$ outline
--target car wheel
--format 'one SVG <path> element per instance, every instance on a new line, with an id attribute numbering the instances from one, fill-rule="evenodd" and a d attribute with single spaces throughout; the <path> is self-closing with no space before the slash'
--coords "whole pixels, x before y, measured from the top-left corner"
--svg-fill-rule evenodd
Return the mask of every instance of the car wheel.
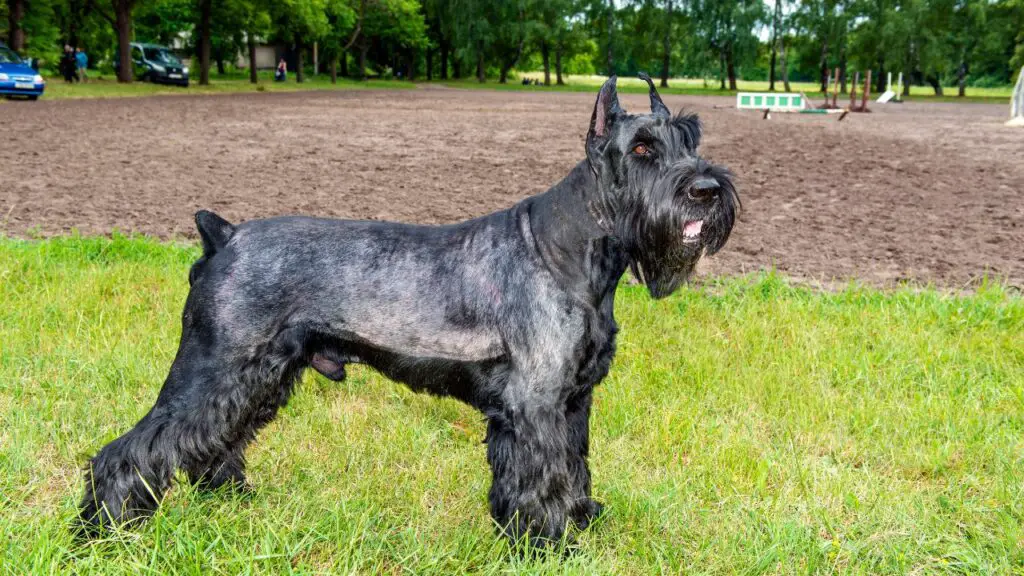
<path id="1" fill-rule="evenodd" d="M 37 101 L 39 97 L 38 95 L 31 95 L 27 97 L 29 101 Z"/>

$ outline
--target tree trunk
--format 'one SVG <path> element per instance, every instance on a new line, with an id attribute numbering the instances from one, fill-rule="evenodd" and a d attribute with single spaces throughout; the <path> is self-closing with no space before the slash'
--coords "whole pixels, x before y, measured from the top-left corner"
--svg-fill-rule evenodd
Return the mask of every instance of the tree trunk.
<path id="1" fill-rule="evenodd" d="M 247 33 L 247 42 L 249 65 L 249 76 L 250 82 L 254 84 L 258 83 L 257 68 L 257 54 L 254 34 L 250 33 Z"/>
<path id="2" fill-rule="evenodd" d="M 448 41 L 443 39 L 440 43 L 440 60 L 439 64 L 440 68 L 440 80 L 448 80 L 449 47 Z"/>
<path id="3" fill-rule="evenodd" d="M 671 44 L 672 19 L 673 7 L 673 0 L 668 0 L 667 3 L 665 30 L 663 41 L 663 52 L 661 76 L 660 87 L 665 88 L 669 87 L 668 80 L 670 72 Z"/>
<path id="4" fill-rule="evenodd" d="M 8 0 L 8 44 L 11 49 L 20 54 L 24 51 L 25 34 L 21 24 L 25 11 L 25 0 Z"/>
<path id="5" fill-rule="evenodd" d="M 564 84 L 562 73 L 562 51 L 561 46 L 557 46 L 555 53 L 555 60 L 556 80 L 556 84 L 560 86 Z"/>
<path id="6" fill-rule="evenodd" d="M 209 77 L 211 45 L 211 36 L 210 32 L 211 26 L 212 0 L 200 0 L 199 5 L 200 14 L 199 35 L 200 76 L 199 81 L 199 85 L 209 85 Z"/>
<path id="7" fill-rule="evenodd" d="M 614 75 L 613 46 L 613 38 L 614 4 L 613 0 L 608 1 L 607 34 L 607 51 L 606 55 L 607 73 L 608 77 Z"/>
<path id="8" fill-rule="evenodd" d="M 117 34 L 120 65 L 117 76 L 119 82 L 128 83 L 133 81 L 134 73 L 131 56 L 130 43 L 132 39 L 132 10 L 134 6 L 134 0 L 113 0 L 113 6 L 115 13 L 115 29 Z"/>
<path id="9" fill-rule="evenodd" d="M 225 69 L 225 65 L 222 51 L 218 50 L 216 54 L 215 60 L 217 65 L 218 75 L 222 76 L 226 73 Z"/>
<path id="10" fill-rule="evenodd" d="M 775 0 L 775 6 L 772 24 L 772 37 L 771 44 L 772 50 L 770 60 L 770 80 L 769 91 L 775 92 L 776 70 L 776 65 L 778 46 L 778 29 L 781 22 L 781 0 Z"/>
<path id="11" fill-rule="evenodd" d="M 462 60 L 456 56 L 452 58 L 452 67 L 453 79 L 458 80 L 462 78 Z"/>
<path id="12" fill-rule="evenodd" d="M 958 97 L 965 97 L 966 80 L 968 72 L 968 66 L 966 60 L 963 60 L 960 65 L 958 69 Z"/>
<path id="13" fill-rule="evenodd" d="M 338 57 L 333 57 L 330 62 L 330 78 L 332 84 L 336 84 L 338 75 Z"/>
<path id="14" fill-rule="evenodd" d="M 342 51 L 339 56 L 340 64 L 341 69 L 340 72 L 341 77 L 348 77 L 348 51 Z"/>
<path id="15" fill-rule="evenodd" d="M 544 73 L 544 86 L 550 86 L 550 47 L 546 40 L 541 45 L 542 58 Z"/>
<path id="16" fill-rule="evenodd" d="M 724 48 L 719 51 L 720 71 L 720 90 L 725 92 L 726 88 L 726 63 L 725 50 Z"/>
<path id="17" fill-rule="evenodd" d="M 847 60 L 845 47 L 841 47 L 840 52 L 839 71 L 840 69 L 840 92 L 843 94 L 847 94 Z"/>
<path id="18" fill-rule="evenodd" d="M 304 51 L 301 39 L 296 39 L 296 83 L 304 83 Z"/>
<path id="19" fill-rule="evenodd" d="M 366 79 L 366 59 L 369 46 L 365 43 L 360 46 L 360 49 L 357 66 L 357 77 L 361 80 Z"/>
<path id="20" fill-rule="evenodd" d="M 734 91 L 738 90 L 737 89 L 735 62 L 733 49 L 730 43 L 726 56 L 727 60 L 727 69 L 729 84 L 729 90 Z"/>
<path id="21" fill-rule="evenodd" d="M 476 73 L 477 79 L 479 83 L 484 83 L 486 79 L 485 75 L 484 56 L 482 43 L 479 43 L 477 51 L 477 62 Z"/>
<path id="22" fill-rule="evenodd" d="M 780 38 L 780 59 L 781 73 L 785 92 L 791 92 L 791 89 L 788 74 L 788 69 L 786 55 L 785 37 Z"/>
<path id="23" fill-rule="evenodd" d="M 432 47 L 428 47 L 426 53 L 426 73 L 428 82 L 433 80 L 433 59 L 434 51 Z"/>
<path id="24" fill-rule="evenodd" d="M 69 19 L 68 20 L 68 36 L 71 45 L 76 46 L 80 45 L 80 39 L 78 34 L 81 9 L 77 0 L 71 0 L 68 4 Z"/>
<path id="25" fill-rule="evenodd" d="M 820 61 L 820 69 L 821 91 L 827 95 L 829 86 L 829 77 L 830 77 L 827 57 L 828 55 L 828 42 L 823 40 Z"/>
<path id="26" fill-rule="evenodd" d="M 871 87 L 874 91 L 880 94 L 886 91 L 883 79 L 886 77 L 886 58 L 885 54 L 879 54 L 879 77 L 873 79 L 874 81 Z M 910 87 L 910 79 L 908 76 L 906 86 L 908 90 Z"/>
<path id="27" fill-rule="evenodd" d="M 943 89 L 940 82 L 939 78 L 936 76 L 928 76 L 927 81 L 932 87 L 936 96 L 943 96 Z"/>

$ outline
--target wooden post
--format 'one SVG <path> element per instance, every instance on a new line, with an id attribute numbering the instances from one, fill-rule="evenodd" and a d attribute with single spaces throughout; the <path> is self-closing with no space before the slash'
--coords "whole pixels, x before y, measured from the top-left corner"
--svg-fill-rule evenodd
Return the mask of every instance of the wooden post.
<path id="1" fill-rule="evenodd" d="M 314 42 L 313 47 L 313 75 L 315 76 L 319 73 L 318 60 L 318 42 Z"/>

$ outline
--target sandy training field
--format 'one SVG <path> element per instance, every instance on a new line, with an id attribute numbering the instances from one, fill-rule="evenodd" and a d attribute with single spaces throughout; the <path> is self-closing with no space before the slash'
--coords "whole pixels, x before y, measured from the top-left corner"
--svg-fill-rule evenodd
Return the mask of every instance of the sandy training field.
<path id="1" fill-rule="evenodd" d="M 410 91 L 333 92 L 8 103 L 0 107 L 6 137 L 0 155 L 5 174 L 0 191 L 0 233 L 12 236 L 53 235 L 76 229 L 85 234 L 103 234 L 115 229 L 168 237 L 193 236 L 192 213 L 200 207 L 214 210 L 234 221 L 289 213 L 444 224 L 501 209 L 558 181 L 583 155 L 583 141 L 594 97 L 590 94 L 472 91 L 424 88 Z M 1003 126 L 1005 106 L 936 104 L 874 105 L 874 114 L 851 116 L 839 124 L 834 117 L 778 115 L 764 122 L 759 113 L 720 108 L 730 99 L 665 97 L 670 108 L 687 107 L 700 113 L 706 127 L 703 155 L 735 171 L 745 209 L 728 247 L 705 268 L 712 273 L 737 273 L 772 266 L 789 275 L 810 280 L 859 279 L 881 285 L 907 280 L 964 288 L 985 273 L 1024 284 L 1024 133 Z M 646 112 L 646 96 L 622 95 L 626 109 Z"/>

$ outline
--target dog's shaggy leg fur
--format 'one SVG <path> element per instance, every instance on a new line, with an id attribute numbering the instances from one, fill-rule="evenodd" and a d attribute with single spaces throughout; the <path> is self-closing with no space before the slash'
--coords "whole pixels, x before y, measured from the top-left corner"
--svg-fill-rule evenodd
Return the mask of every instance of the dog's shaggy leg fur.
<path id="1" fill-rule="evenodd" d="M 571 518 L 579 529 L 586 529 L 593 520 L 602 513 L 603 506 L 591 498 L 591 477 L 587 460 L 589 449 L 589 420 L 593 395 L 589 391 L 568 401 L 566 412 L 568 434 L 569 468 L 571 479 L 571 491 L 572 505 Z"/>
<path id="2" fill-rule="evenodd" d="M 134 428 L 104 448 L 92 459 L 86 472 L 86 491 L 81 507 L 85 528 L 123 524 L 151 515 L 168 488 L 176 469 L 182 469 L 203 488 L 216 488 L 227 483 L 244 484 L 244 449 L 260 428 L 272 420 L 280 407 L 286 403 L 304 364 L 301 355 L 302 330 L 285 329 L 254 358 L 224 361 L 232 356 L 221 350 L 212 353 L 197 342 L 198 337 L 189 335 L 186 328 L 178 357 L 153 408 Z"/>

